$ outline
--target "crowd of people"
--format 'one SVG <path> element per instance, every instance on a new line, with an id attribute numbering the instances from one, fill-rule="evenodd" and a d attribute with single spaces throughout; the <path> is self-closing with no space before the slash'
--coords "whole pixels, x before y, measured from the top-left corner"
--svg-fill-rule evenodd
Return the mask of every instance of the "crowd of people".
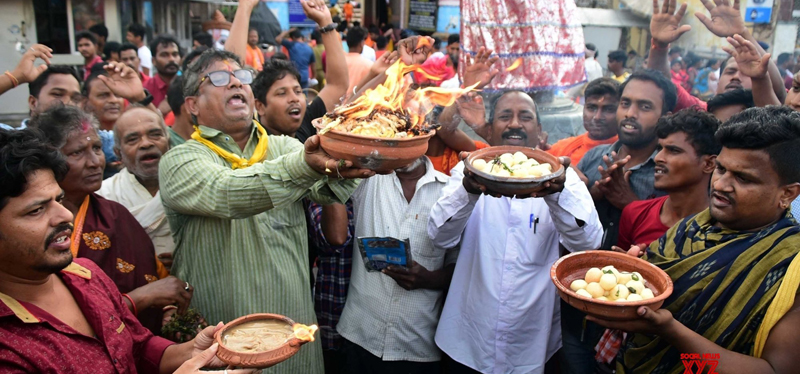
<path id="1" fill-rule="evenodd" d="M 656 1 L 651 22 L 652 47 L 644 58 L 621 50 L 609 52 L 606 73 L 596 60 L 597 47 L 586 44 L 586 83 L 582 90 L 584 134 L 547 144 L 540 122 L 539 105 L 530 93 L 512 90 L 494 94 L 470 92 L 427 117 L 439 127 L 424 157 L 385 175 L 331 157 L 324 151 L 312 121 L 385 81 L 387 68 L 398 62 L 420 65 L 426 73 L 409 75 L 415 87 L 486 87 L 498 73 L 496 55 L 485 47 L 464 59 L 458 34 L 442 40 L 341 20 L 324 0 L 301 0 L 306 15 L 318 25 L 310 34 L 292 28 L 275 37 L 275 49 L 267 52 L 249 19 L 259 0 L 241 0 L 222 50 L 208 34 L 197 34 L 188 53 L 170 35 L 158 35 L 147 45 L 142 25 L 128 26 L 125 45 L 108 40 L 108 31 L 98 28 L 76 34 L 76 45 L 86 64 L 80 69 L 50 64 L 51 49 L 38 43 L 28 50 L 17 67 L 0 77 L 0 94 L 27 83 L 30 118 L 0 130 L 0 349 L 0 372 L 197 373 L 203 368 L 234 374 L 251 370 L 222 368 L 213 334 L 226 322 L 252 313 L 276 313 L 304 324 L 319 324 L 319 339 L 268 371 L 279 373 L 683 373 L 694 365 L 683 360 L 686 354 L 714 355 L 719 361 L 712 373 L 792 373 L 800 363 L 793 349 L 800 340 L 800 305 L 794 302 L 800 283 L 800 226 L 793 216 L 800 208 L 800 75 L 792 54 L 772 59 L 745 26 L 736 2 L 702 0 L 709 13 L 696 15 L 710 32 L 728 40 L 727 57 L 706 60 L 672 45 L 690 28 L 682 23 L 686 7 L 673 0 Z M 639 319 L 618 321 L 589 316 L 561 301 L 550 279 L 550 266 L 564 254 L 595 249 L 615 251 L 642 258 L 667 272 L 675 289 L 660 309 L 638 308 Z M 539 148 L 557 156 L 567 171 L 529 195 L 502 196 L 481 184 L 461 161 L 470 151 L 504 145 Z M 392 237 L 408 243 L 411 262 L 377 271 L 364 266 L 363 240 Z"/>

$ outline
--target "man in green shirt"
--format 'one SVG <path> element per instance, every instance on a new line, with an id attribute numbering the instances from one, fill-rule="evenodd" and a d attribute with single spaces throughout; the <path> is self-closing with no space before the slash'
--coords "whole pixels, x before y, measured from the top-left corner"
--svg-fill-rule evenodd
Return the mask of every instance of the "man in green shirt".
<path id="1" fill-rule="evenodd" d="M 194 286 L 197 291 L 192 304 L 211 321 L 227 321 L 252 313 L 278 313 L 304 324 L 316 323 L 310 292 L 306 229 L 301 199 L 306 196 L 321 204 L 344 203 L 355 189 L 359 181 L 342 178 L 363 178 L 375 175 L 372 171 L 353 168 L 351 163 L 333 159 L 320 149 L 318 136 L 312 136 L 303 145 L 293 138 L 282 136 L 268 136 L 262 126 L 253 120 L 252 71 L 242 69 L 238 56 L 226 51 L 208 50 L 184 74 L 185 105 L 200 133 L 201 140 L 192 139 L 166 153 L 162 158 L 159 170 L 160 191 L 176 244 L 172 272 Z M 320 344 L 309 344 L 295 356 L 277 366 L 281 373 L 323 373 Z"/>

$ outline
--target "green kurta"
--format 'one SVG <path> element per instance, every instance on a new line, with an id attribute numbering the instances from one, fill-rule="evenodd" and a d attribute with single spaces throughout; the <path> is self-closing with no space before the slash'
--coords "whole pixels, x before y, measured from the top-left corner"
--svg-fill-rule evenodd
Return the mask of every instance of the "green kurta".
<path id="1" fill-rule="evenodd" d="M 195 287 L 192 303 L 212 324 L 218 321 L 227 322 L 250 313 L 275 313 L 285 315 L 299 323 L 308 324 L 316 323 L 310 284 L 306 226 L 301 198 L 307 196 L 320 203 L 345 202 L 358 185 L 356 180 L 331 180 L 310 168 L 305 162 L 303 145 L 294 138 L 283 136 L 270 136 L 267 161 L 234 171 L 224 159 L 193 139 L 163 155 L 159 169 L 160 191 L 176 244 L 172 273 Z M 309 374 L 324 372 L 320 343 L 309 343 L 297 355 L 266 372 Z M 229 135 L 201 125 L 202 135 L 224 149 L 247 158 L 255 151 L 258 135 L 255 127 L 243 153 Z"/>

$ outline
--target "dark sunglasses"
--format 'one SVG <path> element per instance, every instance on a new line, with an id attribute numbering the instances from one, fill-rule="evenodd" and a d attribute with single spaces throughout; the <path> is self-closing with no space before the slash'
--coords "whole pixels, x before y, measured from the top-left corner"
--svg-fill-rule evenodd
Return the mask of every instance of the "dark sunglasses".
<path id="1" fill-rule="evenodd" d="M 200 84 L 202 84 L 207 78 L 211 83 L 211 84 L 217 87 L 225 86 L 230 83 L 230 77 L 233 76 L 237 78 L 242 84 L 248 85 L 252 83 L 254 78 L 252 71 L 245 69 L 240 69 L 232 72 L 227 70 L 214 71 L 207 74 L 201 79 Z"/>

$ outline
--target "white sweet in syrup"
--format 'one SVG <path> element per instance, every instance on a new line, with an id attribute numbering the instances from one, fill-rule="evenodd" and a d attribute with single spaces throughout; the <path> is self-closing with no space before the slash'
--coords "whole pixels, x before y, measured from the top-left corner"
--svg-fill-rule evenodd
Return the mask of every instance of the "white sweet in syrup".
<path id="1" fill-rule="evenodd" d="M 597 300 L 622 302 L 646 300 L 654 297 L 653 290 L 647 287 L 645 279 L 637 272 L 621 272 L 613 266 L 609 265 L 601 268 L 595 267 L 589 269 L 585 274 L 584 279 L 577 279 L 571 283 L 570 288 L 577 293 L 584 297 L 588 297 Z"/>

